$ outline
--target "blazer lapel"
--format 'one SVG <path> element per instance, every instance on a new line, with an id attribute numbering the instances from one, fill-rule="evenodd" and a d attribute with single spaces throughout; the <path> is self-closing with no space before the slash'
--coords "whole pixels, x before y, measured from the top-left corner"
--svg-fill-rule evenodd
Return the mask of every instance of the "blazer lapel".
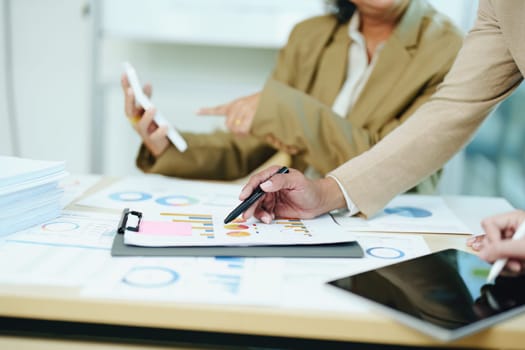
<path id="1" fill-rule="evenodd" d="M 319 57 L 317 61 L 321 62 L 317 68 L 317 77 L 322 77 L 322 81 L 320 81 L 312 87 L 311 94 L 322 102 L 328 105 L 332 105 L 346 78 L 346 74 L 348 54 L 350 43 L 350 38 L 348 34 L 348 24 L 337 26 L 331 38 L 332 42 L 326 45 L 323 53 L 324 57 Z"/>
<path id="2" fill-rule="evenodd" d="M 392 87 L 399 81 L 409 65 L 412 59 L 411 51 L 417 46 L 417 37 L 421 23 L 421 12 L 424 12 L 428 5 L 424 1 L 416 0 L 410 2 L 401 20 L 381 51 L 373 71 L 351 110 L 346 117 L 358 126 L 364 125 L 371 115 L 380 104 L 388 103 L 388 94 L 392 91 Z"/>

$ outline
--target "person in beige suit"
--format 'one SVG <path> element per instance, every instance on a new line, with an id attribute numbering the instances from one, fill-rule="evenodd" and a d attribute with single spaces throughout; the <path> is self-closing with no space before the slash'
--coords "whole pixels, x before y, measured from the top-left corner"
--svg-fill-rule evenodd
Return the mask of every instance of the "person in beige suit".
<path id="1" fill-rule="evenodd" d="M 240 199 L 244 200 L 256 186 L 260 185 L 267 194 L 244 214 L 245 218 L 254 215 L 267 223 L 277 216 L 310 218 L 338 208 L 348 208 L 351 214 L 359 212 L 367 216 L 373 215 L 396 195 L 403 192 L 440 167 L 467 142 L 495 105 L 507 97 L 521 84 L 525 70 L 525 1 L 515 0 L 480 0 L 477 21 L 467 36 L 451 70 L 430 100 L 419 108 L 411 118 L 368 151 L 352 159 L 329 173 L 327 177 L 314 181 L 306 179 L 301 173 L 292 169 L 290 174 L 272 176 L 277 168 L 269 168 L 253 176 L 241 192 Z M 515 212 L 505 219 L 493 217 L 486 222 L 493 228 L 489 231 L 486 227 L 488 239 L 472 239 L 468 244 L 483 252 L 482 256 L 491 261 L 503 256 L 521 258 L 520 269 L 525 259 L 525 246 L 521 243 L 503 242 L 514 234 L 517 220 L 522 221 L 524 217 L 522 212 Z"/>
<path id="2" fill-rule="evenodd" d="M 154 111 L 147 111 L 135 126 L 144 141 L 137 158 L 137 164 L 144 172 L 189 178 L 230 180 L 245 176 L 279 150 L 292 155 L 292 165 L 302 171 L 308 167 L 322 175 L 367 150 L 410 117 L 412 113 L 432 95 L 448 71 L 461 45 L 462 35 L 446 17 L 438 13 L 425 1 L 391 0 L 378 3 L 370 0 L 356 0 L 345 3 L 357 11 L 342 19 L 334 15 L 321 16 L 304 21 L 295 27 L 286 46 L 281 50 L 275 70 L 261 92 L 222 106 L 200 110 L 201 114 L 225 113 L 227 125 L 231 132 L 217 132 L 210 134 L 183 134 L 190 148 L 182 154 L 166 140 L 164 129 L 157 129 L 152 122 Z M 132 92 L 124 76 L 122 82 L 126 96 L 126 114 L 131 118 L 144 113 L 135 106 Z M 421 192 L 431 192 L 438 177 L 434 177 L 419 187 Z"/>

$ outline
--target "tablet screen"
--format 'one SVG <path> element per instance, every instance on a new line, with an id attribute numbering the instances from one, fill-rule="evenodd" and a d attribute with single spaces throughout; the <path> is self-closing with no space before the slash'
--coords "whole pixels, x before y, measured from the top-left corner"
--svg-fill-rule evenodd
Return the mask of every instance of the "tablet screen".
<path id="1" fill-rule="evenodd" d="M 525 303 L 525 276 L 507 277 L 499 276 L 494 283 L 486 284 L 486 279 L 491 266 L 475 255 L 454 249 L 449 249 L 374 270 L 332 281 L 328 283 L 394 311 L 393 315 L 410 316 L 406 319 L 418 320 L 420 325 L 430 325 L 445 330 L 447 334 L 444 338 L 451 339 L 485 327 L 503 318 L 509 317 L 521 311 Z M 417 327 L 422 331 L 436 336 L 429 328 Z M 469 331 L 454 335 L 453 331 L 465 330 Z M 404 322 L 413 326 L 413 322 Z"/>

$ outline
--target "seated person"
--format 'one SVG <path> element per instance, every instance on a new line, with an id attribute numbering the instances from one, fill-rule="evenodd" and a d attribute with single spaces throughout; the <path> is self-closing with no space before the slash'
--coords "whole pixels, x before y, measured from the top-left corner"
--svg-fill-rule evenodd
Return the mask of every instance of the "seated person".
<path id="1" fill-rule="evenodd" d="M 292 166 L 304 172 L 307 167 L 322 175 L 369 149 L 404 121 L 432 95 L 450 68 L 462 42 L 461 34 L 447 18 L 437 12 L 425 1 L 392 0 L 379 2 L 370 0 L 337 1 L 335 14 L 312 18 L 298 24 L 291 33 L 287 45 L 281 50 L 274 72 L 260 93 L 242 98 L 225 105 L 201 110 L 200 114 L 225 114 L 229 132 L 218 131 L 210 134 L 183 133 L 189 147 L 184 153 L 179 152 L 166 138 L 166 130 L 153 124 L 154 110 L 144 111 L 136 107 L 132 91 L 124 75 L 122 83 L 126 99 L 125 107 L 128 118 L 143 117 L 133 125 L 144 141 L 137 158 L 137 166 L 146 172 L 187 178 L 229 180 L 245 177 L 279 150 L 292 155 Z M 437 179 L 436 175 L 419 187 L 420 192 L 431 192 Z M 145 86 L 146 93 L 151 93 L 151 87 Z"/>

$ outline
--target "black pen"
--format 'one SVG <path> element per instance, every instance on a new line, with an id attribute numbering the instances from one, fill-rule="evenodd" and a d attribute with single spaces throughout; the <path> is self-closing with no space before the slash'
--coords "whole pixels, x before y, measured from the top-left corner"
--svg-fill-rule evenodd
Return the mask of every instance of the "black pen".
<path id="1" fill-rule="evenodd" d="M 258 186 L 250 195 L 248 198 L 241 203 L 229 214 L 227 216 L 224 220 L 224 225 L 230 222 L 236 218 L 245 211 L 262 196 L 265 192 Z M 282 167 L 274 174 L 281 174 L 288 173 L 289 169 L 286 167 Z"/>

